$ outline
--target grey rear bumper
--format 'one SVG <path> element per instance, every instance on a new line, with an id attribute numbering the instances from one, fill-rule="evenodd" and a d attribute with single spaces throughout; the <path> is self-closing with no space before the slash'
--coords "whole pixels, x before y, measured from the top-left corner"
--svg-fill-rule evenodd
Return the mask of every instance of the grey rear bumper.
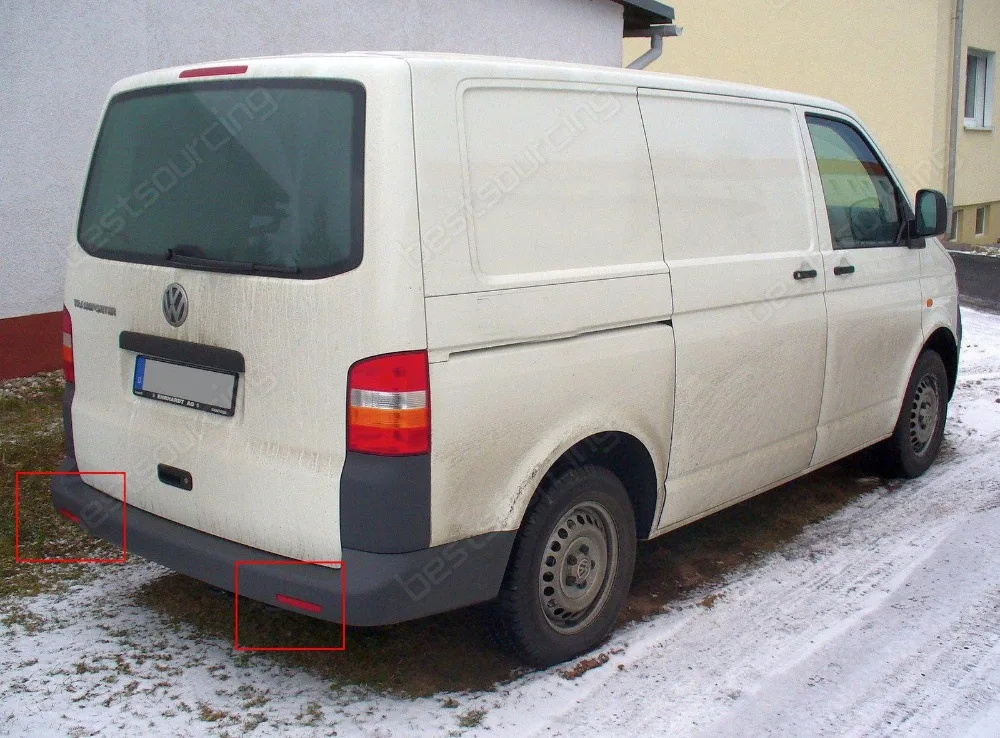
<path id="1" fill-rule="evenodd" d="M 239 595 L 298 612 L 276 600 L 278 594 L 320 605 L 322 609 L 311 616 L 340 623 L 345 604 L 348 625 L 373 626 L 402 622 L 489 600 L 498 594 L 516 532 L 491 533 L 435 547 L 404 553 L 388 554 L 342 549 L 346 594 L 339 569 L 314 564 L 239 566 Z M 123 510 L 123 503 L 86 484 L 78 475 L 52 477 L 51 490 L 54 506 L 80 518 L 80 525 L 96 536 L 121 546 L 123 531 L 123 511 L 127 521 L 127 554 L 136 554 L 174 570 L 231 592 L 235 589 L 234 574 L 236 561 L 273 561 L 288 564 L 297 562 L 190 528 L 130 506 Z M 75 459 L 68 458 L 60 470 L 76 471 Z"/>

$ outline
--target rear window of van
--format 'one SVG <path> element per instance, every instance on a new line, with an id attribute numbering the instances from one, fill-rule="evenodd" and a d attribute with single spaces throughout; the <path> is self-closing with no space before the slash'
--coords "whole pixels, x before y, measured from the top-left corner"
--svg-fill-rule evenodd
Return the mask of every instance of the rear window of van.
<path id="1" fill-rule="evenodd" d="M 356 268 L 362 259 L 363 181 L 365 95 L 363 86 L 351 81 L 250 79 L 171 85 L 122 93 L 111 100 L 99 133 L 85 191 L 78 230 L 80 246 L 95 256 L 119 260 L 216 271 L 308 278 L 329 276 Z"/>

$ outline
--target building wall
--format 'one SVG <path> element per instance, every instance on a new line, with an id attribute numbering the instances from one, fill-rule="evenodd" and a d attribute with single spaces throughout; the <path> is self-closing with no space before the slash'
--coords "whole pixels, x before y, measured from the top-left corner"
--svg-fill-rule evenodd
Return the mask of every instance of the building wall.
<path id="1" fill-rule="evenodd" d="M 1000 242 L 1000 117 L 995 104 L 991 130 L 968 130 L 960 123 L 958 142 L 958 175 L 956 181 L 955 205 L 959 213 L 958 240 L 966 243 L 995 244 Z M 1000 3 L 995 0 L 966 0 L 961 69 L 962 75 L 960 88 L 963 92 L 963 105 L 966 79 L 966 56 L 969 48 L 995 52 L 1000 59 Z M 982 236 L 975 235 L 976 210 L 982 207 L 987 208 L 987 228 Z M 1000 75 L 994 75 L 994 99 L 1000 104 Z"/>
<path id="2" fill-rule="evenodd" d="M 935 137 L 946 134 L 948 89 L 940 90 L 938 55 L 947 51 L 947 41 L 940 29 L 939 0 L 843 0 L 834 4 L 828 0 L 705 0 L 677 6 L 678 22 L 684 29 L 682 37 L 665 40 L 664 53 L 649 69 L 742 82 L 812 94 L 836 100 L 854 110 L 874 134 L 911 192 L 922 186 L 943 187 L 946 147 L 937 147 Z M 626 59 L 635 58 L 643 47 L 643 39 L 626 42 Z M 939 121 L 933 111 L 944 110 Z"/>
<path id="3" fill-rule="evenodd" d="M 108 88 L 121 77 L 159 67 L 234 57 L 309 52 L 396 49 L 477 53 L 619 65 L 621 58 L 622 7 L 608 0 L 508 0 L 482 3 L 439 0 L 262 0 L 252 4 L 212 0 L 135 0 L 118 4 L 91 0 L 34 0 L 5 4 L 0 31 L 0 117 L 4 122 L 5 145 L 0 148 L 0 289 L 0 319 L 61 309 L 65 250 L 74 236 L 74 222 L 93 138 Z"/>

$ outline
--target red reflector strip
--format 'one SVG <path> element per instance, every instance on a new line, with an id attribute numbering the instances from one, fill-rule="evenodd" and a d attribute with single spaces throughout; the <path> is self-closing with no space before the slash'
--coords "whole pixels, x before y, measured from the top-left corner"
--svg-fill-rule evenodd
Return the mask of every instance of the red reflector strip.
<path id="1" fill-rule="evenodd" d="M 183 70 L 178 77 L 183 78 L 187 78 L 228 75 L 235 75 L 247 73 L 248 65 L 230 65 L 228 66 L 208 67 Z"/>
<path id="2" fill-rule="evenodd" d="M 320 613 L 323 607 L 317 604 L 295 598 L 282 594 L 278 594 L 276 597 L 277 601 L 285 605 L 313 613 Z"/>
<path id="3" fill-rule="evenodd" d="M 60 508 L 58 511 L 62 516 L 74 523 L 80 524 L 81 518 L 68 510 Z"/>

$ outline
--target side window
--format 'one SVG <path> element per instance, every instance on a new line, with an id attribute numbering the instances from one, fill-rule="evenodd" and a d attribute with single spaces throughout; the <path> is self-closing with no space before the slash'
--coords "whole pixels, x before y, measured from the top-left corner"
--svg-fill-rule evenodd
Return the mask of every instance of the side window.
<path id="1" fill-rule="evenodd" d="M 895 245 L 898 241 L 906 216 L 902 205 L 904 201 L 885 168 L 870 146 L 854 128 L 841 121 L 807 114 L 807 122 L 816 155 L 826 203 L 834 249 L 844 249 Z"/>

